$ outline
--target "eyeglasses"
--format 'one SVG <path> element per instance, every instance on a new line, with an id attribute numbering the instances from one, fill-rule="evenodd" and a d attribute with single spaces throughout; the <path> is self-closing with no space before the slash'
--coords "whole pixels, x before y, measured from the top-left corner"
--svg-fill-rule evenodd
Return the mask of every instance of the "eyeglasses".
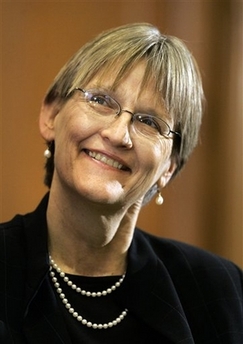
<path id="1" fill-rule="evenodd" d="M 121 105 L 113 98 L 109 95 L 97 89 L 91 90 L 86 90 L 79 88 L 75 88 L 75 90 L 82 92 L 84 99 L 91 109 L 98 115 L 103 116 L 106 121 L 113 121 L 114 117 L 119 116 L 122 112 L 126 112 L 132 115 L 131 121 L 136 131 L 137 132 L 149 138 L 160 135 L 168 138 L 172 134 L 176 135 L 181 137 L 180 133 L 172 130 L 168 124 L 165 121 L 158 117 L 153 115 L 142 113 L 135 113 L 135 114 L 130 111 L 121 108 Z"/>

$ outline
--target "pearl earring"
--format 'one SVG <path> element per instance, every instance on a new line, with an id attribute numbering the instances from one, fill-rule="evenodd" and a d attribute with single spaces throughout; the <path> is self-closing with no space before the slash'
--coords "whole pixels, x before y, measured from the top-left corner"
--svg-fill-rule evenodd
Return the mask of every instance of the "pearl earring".
<path id="1" fill-rule="evenodd" d="M 52 156 L 52 154 L 51 152 L 48 147 L 44 152 L 44 156 L 47 160 L 48 159 Z"/>
<path id="2" fill-rule="evenodd" d="M 162 196 L 160 191 L 158 191 L 158 194 L 155 200 L 155 203 L 158 205 L 162 205 L 164 200 Z"/>

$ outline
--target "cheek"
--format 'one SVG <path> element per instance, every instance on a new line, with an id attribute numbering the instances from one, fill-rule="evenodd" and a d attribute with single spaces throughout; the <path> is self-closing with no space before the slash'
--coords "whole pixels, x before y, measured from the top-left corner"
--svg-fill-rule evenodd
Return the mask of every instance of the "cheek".
<path id="1" fill-rule="evenodd" d="M 140 155 L 142 160 L 144 164 L 147 164 L 150 169 L 154 171 L 155 170 L 163 169 L 163 166 L 167 163 L 171 156 L 172 150 L 172 140 L 163 138 L 161 140 L 157 141 L 152 141 L 147 144 L 141 145 L 139 148 Z"/>
<path id="2" fill-rule="evenodd" d="M 67 165 L 70 165 L 70 161 L 75 151 L 73 148 L 74 146 L 78 146 L 79 139 L 80 125 L 74 121 L 75 117 L 71 115 L 66 112 L 60 112 L 57 116 L 55 122 L 55 167 L 61 166 L 66 168 Z"/>
<path id="3" fill-rule="evenodd" d="M 155 147 L 155 162 L 156 160 L 154 171 L 153 169 L 154 175 L 153 182 L 152 184 L 156 183 L 161 177 L 163 175 L 169 171 L 171 164 L 171 158 L 173 142 L 171 139 L 163 139 L 158 146 Z"/>
<path id="4" fill-rule="evenodd" d="M 173 144 L 173 140 L 164 138 L 162 142 L 161 140 L 159 151 L 160 151 L 158 158 L 158 165 L 157 172 L 156 181 L 165 173 L 170 169 L 171 163 L 171 157 Z"/>
<path id="5" fill-rule="evenodd" d="M 163 139 L 163 140 L 155 142 L 149 144 L 141 144 L 139 147 L 139 159 L 138 157 L 140 168 L 140 173 L 141 173 L 138 184 L 137 183 L 137 188 L 143 190 L 144 193 L 148 191 L 159 179 L 165 171 L 167 171 L 170 164 L 170 158 L 172 150 L 172 140 Z"/>
<path id="6" fill-rule="evenodd" d="M 56 117 L 55 130 L 55 136 L 56 146 L 59 142 L 60 145 L 65 144 L 67 145 L 72 142 L 79 142 L 82 138 L 82 133 L 86 132 L 87 133 L 88 126 L 86 125 L 86 121 L 84 120 L 80 114 L 73 111 L 67 109 L 67 111 L 62 112 Z"/>
<path id="7" fill-rule="evenodd" d="M 160 149 L 161 161 L 168 161 L 171 157 L 173 145 L 173 141 L 174 140 L 170 139 L 163 138 L 163 141 L 160 142 Z"/>

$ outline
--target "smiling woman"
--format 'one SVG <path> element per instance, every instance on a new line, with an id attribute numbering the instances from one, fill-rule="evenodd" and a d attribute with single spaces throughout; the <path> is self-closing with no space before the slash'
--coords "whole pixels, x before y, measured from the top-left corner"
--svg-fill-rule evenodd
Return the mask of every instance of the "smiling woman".
<path id="1" fill-rule="evenodd" d="M 163 204 L 161 191 L 186 163 L 197 142 L 200 126 L 204 99 L 200 75 L 195 61 L 185 45 L 175 37 L 162 35 L 156 27 L 144 22 L 120 27 L 104 32 L 81 48 L 62 69 L 47 92 L 41 108 L 39 126 L 41 134 L 48 146 L 44 153 L 47 160 L 45 182 L 50 190 L 33 213 L 16 217 L 7 223 L 0 225 L 0 273 L 3 277 L 0 286 L 0 324 L 0 338 L 3 343 L 110 343 L 214 343 L 226 343 L 237 344 L 243 342 L 242 285 L 242 271 L 232 263 L 210 253 L 185 244 L 152 236 L 135 227 L 142 206 L 157 193 L 156 204 Z"/>
<path id="2" fill-rule="evenodd" d="M 164 187 L 174 172 L 176 165 L 171 157 L 173 140 L 173 134 L 169 132 L 169 125 L 158 115 L 144 114 L 149 108 L 152 113 L 162 114 L 166 112 L 162 102 L 157 102 L 158 96 L 154 97 L 154 86 L 151 82 L 141 90 L 145 72 L 145 63 L 139 63 L 117 86 L 113 93 L 124 105 L 124 109 L 114 111 L 114 100 L 109 107 L 100 104 L 100 98 L 97 106 L 97 94 L 95 107 L 89 100 L 80 101 L 80 94 L 73 93 L 58 111 L 49 104 L 43 106 L 40 118 L 40 126 L 43 137 L 48 141 L 55 141 L 55 169 L 52 182 L 58 190 L 64 185 L 77 192 L 79 196 L 85 195 L 94 201 L 99 201 L 99 197 L 105 202 L 117 204 L 122 208 L 132 204 L 145 195 L 148 190 L 157 188 L 157 184 L 160 183 L 160 188 Z M 102 82 L 103 89 L 107 89 L 113 80 L 112 75 L 107 78 L 103 77 Z M 87 86 L 92 89 L 94 84 L 98 84 L 99 76 L 93 78 Z M 105 162 L 112 159 L 123 168 L 118 169 Z M 150 117 L 154 122 L 142 122 L 135 118 L 140 117 L 145 118 Z M 98 158 L 87 159 L 86 151 L 94 153 Z M 162 123 L 161 128 L 157 129 L 158 123 Z M 67 155 L 70 163 L 66 164 Z M 162 132 L 163 125 L 167 129 Z"/>
<path id="3" fill-rule="evenodd" d="M 114 92 L 136 65 L 142 61 L 144 65 L 144 69 L 139 90 L 136 80 L 131 91 L 131 95 L 136 89 L 139 95 L 148 84 L 151 92 L 141 112 L 149 109 L 148 114 L 156 110 L 151 108 L 151 99 L 154 99 L 154 103 L 159 104 L 163 115 L 159 121 L 164 118 L 173 123 L 173 131 L 179 133 L 173 139 L 173 158 L 175 162 L 175 169 L 172 176 L 175 176 L 184 165 L 197 142 L 199 129 L 201 122 L 202 104 L 203 94 L 199 72 L 193 58 L 182 42 L 178 38 L 161 35 L 157 29 L 152 26 L 132 24 L 118 28 L 101 35 L 81 48 L 59 73 L 47 93 L 45 99 L 45 104 L 62 103 L 67 101 L 75 89 L 85 87 L 86 89 L 92 79 L 92 85 L 102 85 L 103 89 L 105 80 L 109 91 Z M 46 184 L 50 187 L 53 173 L 53 157 L 47 163 Z M 146 200 L 150 200 L 157 190 L 157 186 L 153 186 L 147 195 Z M 51 148 L 54 152 L 55 145 L 51 144 Z M 125 103 L 122 108 L 126 108 Z"/>

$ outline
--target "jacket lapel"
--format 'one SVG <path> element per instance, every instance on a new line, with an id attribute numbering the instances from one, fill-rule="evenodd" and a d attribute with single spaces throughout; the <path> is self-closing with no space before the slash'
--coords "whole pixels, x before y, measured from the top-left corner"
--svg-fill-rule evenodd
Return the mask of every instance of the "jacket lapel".
<path id="1" fill-rule="evenodd" d="M 142 234 L 138 231 L 135 235 L 129 254 L 129 265 L 127 273 L 127 283 L 123 285 L 126 289 L 123 294 L 128 296 L 124 300 L 127 304 L 128 309 L 151 327 L 173 343 L 193 344 L 194 343 L 190 329 L 185 315 L 175 288 L 170 276 L 165 266 L 159 260 Z"/>
<path id="2" fill-rule="evenodd" d="M 49 284 L 50 282 L 48 276 L 46 276 L 39 287 L 39 288 L 33 299 L 31 301 L 28 308 L 28 312 L 26 315 L 24 326 L 24 332 L 27 339 L 28 339 L 28 343 L 39 344 L 47 343 L 66 344 L 71 344 L 70 339 L 66 330 L 66 327 L 59 309 L 56 298 L 52 289 Z"/>
<path id="3" fill-rule="evenodd" d="M 28 258 L 27 265 L 27 275 L 25 297 L 25 309 L 23 329 L 26 337 L 29 343 L 38 344 L 49 343 L 64 344 L 71 344 L 62 316 L 60 313 L 56 298 L 51 286 L 48 274 L 49 270 L 49 261 L 47 243 L 47 232 L 46 215 L 45 215 L 48 199 L 48 193 L 42 201 L 35 212 L 27 216 L 24 221 L 24 225 L 27 244 L 27 254 Z"/>

